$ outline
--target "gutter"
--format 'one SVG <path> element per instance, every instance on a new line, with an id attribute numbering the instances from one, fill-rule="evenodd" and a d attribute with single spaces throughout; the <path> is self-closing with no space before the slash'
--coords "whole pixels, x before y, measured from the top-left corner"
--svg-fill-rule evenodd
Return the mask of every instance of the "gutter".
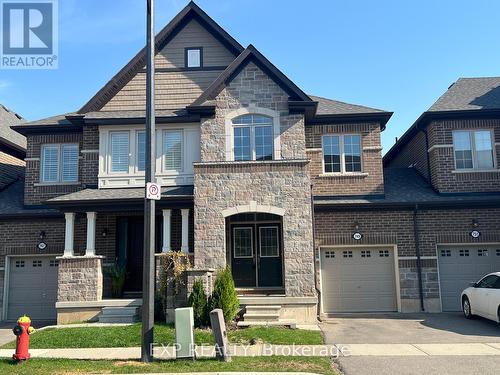
<path id="1" fill-rule="evenodd" d="M 421 259 L 420 248 L 420 235 L 418 223 L 418 211 L 419 207 L 416 203 L 413 212 L 414 234 L 415 244 L 415 248 L 417 260 L 417 271 L 418 279 L 419 291 L 421 310 L 423 312 L 425 311 L 424 302 L 423 290 L 422 271 Z"/>
<path id="2" fill-rule="evenodd" d="M 316 234 L 315 222 L 314 205 L 313 186 L 312 183 L 310 187 L 311 195 L 311 211 L 312 219 L 313 251 L 314 278 L 314 283 L 316 292 L 318 296 L 317 311 L 317 319 L 321 322 L 321 291 L 318 285 L 318 274 L 316 258 L 316 242 L 315 240 Z M 318 257 L 321 256 L 318 249 Z"/>

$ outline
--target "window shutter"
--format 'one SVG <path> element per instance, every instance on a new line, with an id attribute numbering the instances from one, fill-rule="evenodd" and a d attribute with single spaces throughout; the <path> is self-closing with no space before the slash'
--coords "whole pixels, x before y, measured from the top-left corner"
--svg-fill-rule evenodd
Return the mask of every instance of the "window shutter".
<path id="1" fill-rule="evenodd" d="M 78 179 L 78 145 L 63 145 L 61 153 L 62 155 L 62 181 L 67 182 L 76 182 Z"/>
<path id="2" fill-rule="evenodd" d="M 111 133 L 111 172 L 128 172 L 129 168 L 129 134 L 124 132 L 119 133 Z"/>
<path id="3" fill-rule="evenodd" d="M 47 145 L 43 147 L 42 160 L 42 182 L 58 182 L 59 158 L 59 147 L 56 145 Z"/>

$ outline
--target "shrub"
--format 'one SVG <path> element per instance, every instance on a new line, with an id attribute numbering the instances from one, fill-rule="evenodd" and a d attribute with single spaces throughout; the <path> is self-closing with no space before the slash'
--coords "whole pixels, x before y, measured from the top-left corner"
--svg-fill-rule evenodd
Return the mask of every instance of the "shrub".
<path id="1" fill-rule="evenodd" d="M 123 293 L 123 288 L 126 280 L 127 274 L 125 266 L 121 266 L 117 264 L 113 264 L 113 265 L 106 269 L 106 274 L 111 280 L 112 291 L 112 295 L 114 298 L 118 298 L 122 297 Z"/>
<path id="2" fill-rule="evenodd" d="M 219 308 L 223 310 L 224 318 L 226 322 L 230 322 L 234 320 L 239 309 L 239 302 L 235 288 L 234 280 L 233 279 L 231 270 L 228 266 L 226 269 L 219 271 L 216 277 L 214 288 L 209 304 L 210 308 L 210 311 L 214 309 Z"/>
<path id="3" fill-rule="evenodd" d="M 208 310 L 207 299 L 203 283 L 201 280 L 196 280 L 193 284 L 193 289 L 188 299 L 188 305 L 192 307 L 194 316 L 194 322 L 196 327 L 203 327 L 208 325 Z"/>

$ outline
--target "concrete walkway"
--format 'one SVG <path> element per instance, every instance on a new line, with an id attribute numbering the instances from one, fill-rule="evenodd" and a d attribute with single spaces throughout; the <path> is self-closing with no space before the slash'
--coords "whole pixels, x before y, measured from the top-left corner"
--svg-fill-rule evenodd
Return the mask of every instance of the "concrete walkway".
<path id="1" fill-rule="evenodd" d="M 235 345 L 230 347 L 230 351 L 233 356 L 270 356 L 274 355 L 287 356 L 315 356 L 339 358 L 358 357 L 383 357 L 388 356 L 392 357 L 467 356 L 494 356 L 500 358 L 500 343 L 454 343 L 452 344 L 368 344 L 328 345 Z M 140 358 L 141 352 L 139 347 L 129 348 L 89 348 L 67 349 L 30 349 L 32 358 L 56 358 L 94 360 L 102 359 L 109 360 L 132 360 Z M 166 347 L 155 347 L 154 356 L 159 359 L 175 359 L 175 347 L 170 346 Z M 215 358 L 215 348 L 211 346 L 197 346 L 196 351 L 197 358 Z M 0 349 L 0 357 L 10 358 L 14 351 L 10 349 Z"/>

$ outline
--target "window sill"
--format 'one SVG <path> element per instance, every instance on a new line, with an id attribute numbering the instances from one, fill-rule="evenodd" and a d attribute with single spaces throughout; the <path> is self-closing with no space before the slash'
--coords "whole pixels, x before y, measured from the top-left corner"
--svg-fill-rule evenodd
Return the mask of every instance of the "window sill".
<path id="1" fill-rule="evenodd" d="M 452 170 L 451 173 L 455 173 L 459 174 L 464 173 L 500 173 L 500 169 L 483 169 L 485 170 L 477 169 L 469 169 L 465 170 L 465 169 L 463 170 Z"/>
<path id="2" fill-rule="evenodd" d="M 34 183 L 34 186 L 38 187 L 39 186 L 70 186 L 81 185 L 81 182 L 63 182 L 49 183 L 42 182 L 38 183 Z"/>
<path id="3" fill-rule="evenodd" d="M 370 175 L 368 173 L 360 172 L 354 172 L 352 173 L 325 173 L 318 175 L 318 177 L 323 178 L 342 178 L 361 177 L 366 177 Z"/>

